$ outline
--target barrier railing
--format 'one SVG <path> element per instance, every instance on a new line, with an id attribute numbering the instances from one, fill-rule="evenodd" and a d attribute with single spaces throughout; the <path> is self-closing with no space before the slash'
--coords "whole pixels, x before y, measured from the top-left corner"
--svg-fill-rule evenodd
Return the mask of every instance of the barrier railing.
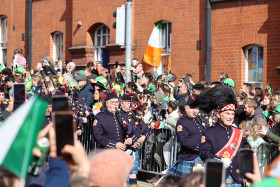
<path id="1" fill-rule="evenodd" d="M 178 145 L 177 140 L 175 133 L 168 129 L 156 129 L 152 131 L 150 135 L 146 140 L 140 147 L 139 152 L 139 169 L 140 171 L 144 171 L 149 173 L 160 174 L 164 174 L 167 169 L 176 162 L 178 148 L 177 145 Z"/>
<path id="2" fill-rule="evenodd" d="M 267 143 L 262 143 L 258 149 L 257 148 L 257 153 L 259 165 L 260 171 L 261 169 L 262 177 L 266 176 L 265 175 L 265 171 L 269 164 L 278 156 L 279 156 L 279 149 L 277 144 Z"/>
<path id="3" fill-rule="evenodd" d="M 156 174 L 164 174 L 166 170 L 176 162 L 177 155 L 181 145 L 177 142 L 177 138 L 175 132 L 171 130 L 167 129 L 153 129 L 146 141 L 139 146 L 139 170 L 144 172 Z M 263 177 L 266 168 L 279 154 L 278 144 L 263 143 L 257 150 L 259 164 Z M 93 150 L 100 146 L 93 140 L 92 129 L 92 125 L 95 118 L 88 117 L 88 124 L 84 127 L 82 135 L 78 137 L 84 146 L 87 153 L 88 154 Z"/>

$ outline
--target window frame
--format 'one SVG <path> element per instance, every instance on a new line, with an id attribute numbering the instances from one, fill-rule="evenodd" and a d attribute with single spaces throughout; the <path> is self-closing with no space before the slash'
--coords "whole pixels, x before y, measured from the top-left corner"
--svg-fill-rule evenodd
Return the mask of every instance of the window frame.
<path id="1" fill-rule="evenodd" d="M 53 58 L 54 62 L 58 61 L 58 59 L 63 60 L 63 41 L 64 43 L 63 33 L 58 31 L 59 32 L 54 32 L 52 36 L 53 40 Z M 57 58 L 57 50 L 56 43 L 58 36 L 60 36 L 59 39 L 60 39 L 59 44 L 59 55 Z M 62 39 L 62 43 L 61 41 Z"/>
<path id="2" fill-rule="evenodd" d="M 162 23 L 162 25 L 166 25 L 166 31 L 164 28 L 163 31 L 162 39 L 165 40 L 164 43 L 164 53 L 163 51 L 162 56 L 170 56 L 172 47 L 171 48 L 172 36 L 171 38 L 172 34 L 172 22 L 168 21 L 161 21 L 157 23 Z M 170 27 L 171 29 L 170 35 L 168 32 Z M 167 42 L 168 40 L 169 42 L 169 43 Z"/>
<path id="3" fill-rule="evenodd" d="M 250 45 L 249 45 L 244 48 L 245 60 L 245 82 L 256 85 L 262 87 L 263 83 L 263 76 L 262 78 L 262 82 L 259 81 L 259 75 L 257 72 L 257 76 L 255 81 L 249 81 L 249 64 L 248 60 L 249 56 L 249 50 L 255 48 L 253 47 L 257 47 L 257 52 L 256 57 L 257 55 L 256 64 L 256 68 L 258 73 L 259 63 L 259 48 L 262 48 L 263 54 L 264 54 L 264 47 L 261 45 L 256 44 L 252 44 Z M 262 66 L 262 77 L 263 75 L 264 69 Z M 262 59 L 264 59 L 264 55 L 263 56 L 262 54 Z"/>
<path id="4" fill-rule="evenodd" d="M 105 24 L 101 24 L 94 32 L 94 45 L 95 49 L 94 56 L 94 60 L 97 62 L 101 62 L 103 65 L 102 58 L 102 49 L 106 47 L 109 43 L 110 37 L 110 30 Z M 100 38 L 100 44 L 102 45 L 98 45 L 98 38 Z M 106 29 L 104 34 L 103 30 L 104 26 Z M 104 42 L 104 35 L 106 39 L 105 44 Z M 101 31 L 100 32 L 100 33 L 97 32 Z M 103 45 L 104 44 L 106 45 Z"/>
<path id="5" fill-rule="evenodd" d="M 7 39 L 8 41 L 7 37 L 8 33 L 7 20 L 7 16 L 3 15 L 1 16 L 0 17 L 0 61 L 3 62 L 4 62 L 5 59 L 4 55 L 4 53 L 7 59 Z M 5 23 L 5 32 L 4 30 L 5 35 L 4 33 L 5 37 L 4 35 L 5 39 L 3 43 L 2 40 L 2 24 L 3 20 Z"/>

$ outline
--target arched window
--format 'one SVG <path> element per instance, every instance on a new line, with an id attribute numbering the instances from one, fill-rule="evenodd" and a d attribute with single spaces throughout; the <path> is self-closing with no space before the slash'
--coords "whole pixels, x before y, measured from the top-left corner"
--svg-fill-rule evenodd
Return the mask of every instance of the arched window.
<path id="1" fill-rule="evenodd" d="M 105 62 L 103 61 L 107 61 L 107 56 L 109 55 L 108 52 L 105 47 L 108 43 L 109 44 L 110 31 L 108 27 L 104 24 L 100 26 L 95 30 L 94 37 L 95 55 L 95 61 L 96 61 L 106 66 Z"/>
<path id="2" fill-rule="evenodd" d="M 4 62 L 5 63 L 7 59 L 7 17 L 5 16 L 0 16 L 0 62 Z"/>
<path id="3" fill-rule="evenodd" d="M 53 59 L 56 63 L 59 60 L 63 60 L 63 33 L 61 32 L 55 32 L 52 34 L 53 42 Z"/>
<path id="4" fill-rule="evenodd" d="M 261 86 L 262 88 L 263 82 L 263 47 L 259 45 L 250 45 L 246 47 L 245 46 L 244 51 L 246 61 L 245 66 L 245 72 L 246 82 L 254 84 L 257 86 Z"/>

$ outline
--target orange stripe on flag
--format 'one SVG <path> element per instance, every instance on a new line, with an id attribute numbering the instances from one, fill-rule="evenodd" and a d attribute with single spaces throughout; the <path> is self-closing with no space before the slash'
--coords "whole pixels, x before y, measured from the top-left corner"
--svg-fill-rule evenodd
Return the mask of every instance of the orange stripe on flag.
<path id="1" fill-rule="evenodd" d="M 277 164 L 277 162 L 280 162 L 280 156 L 278 156 L 267 168 L 266 173 L 265 171 L 266 176 L 270 176 L 271 171 L 273 167 L 273 166 Z"/>
<path id="2" fill-rule="evenodd" d="M 148 44 L 145 51 L 144 56 L 144 57 L 143 61 L 148 64 L 152 66 L 155 61 L 155 63 L 157 67 L 160 66 L 161 60 L 161 48 L 158 48 L 152 47 Z"/>
<path id="3" fill-rule="evenodd" d="M 168 65 L 168 70 L 171 71 L 171 53 L 169 58 Z"/>

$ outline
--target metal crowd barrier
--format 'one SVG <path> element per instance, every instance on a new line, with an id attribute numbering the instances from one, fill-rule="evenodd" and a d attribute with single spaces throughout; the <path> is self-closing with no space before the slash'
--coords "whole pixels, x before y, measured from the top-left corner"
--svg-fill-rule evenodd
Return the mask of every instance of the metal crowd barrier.
<path id="1" fill-rule="evenodd" d="M 168 129 L 153 129 L 146 141 L 139 146 L 139 170 L 144 172 L 156 174 L 165 174 L 165 171 L 176 162 L 177 155 L 180 148 L 180 145 L 177 140 L 176 133 Z M 279 155 L 279 150 L 277 144 L 264 143 L 258 148 L 257 153 L 259 162 L 259 166 L 262 174 L 264 177 L 264 173 L 269 164 Z M 98 146 L 97 142 L 94 142 L 92 132 L 92 125 L 95 118 L 89 117 L 88 120 L 88 124 L 84 127 L 82 136 L 77 137 L 82 143 L 88 155 L 92 150 L 93 150 L 100 146 Z"/>
<path id="2" fill-rule="evenodd" d="M 85 149 L 87 154 L 89 154 L 90 153 L 92 149 L 94 149 L 96 145 L 94 143 L 93 138 L 92 127 L 94 126 L 92 126 L 94 119 L 95 118 L 90 117 L 86 118 L 88 119 L 88 123 L 84 126 L 82 135 L 80 136 L 78 136 L 78 138 L 83 145 Z"/>
<path id="3" fill-rule="evenodd" d="M 271 162 L 278 156 L 279 156 L 279 149 L 277 144 L 267 143 L 263 143 L 258 147 L 257 152 L 258 159 L 259 165 L 259 167 L 261 171 L 262 177 L 265 177 L 265 173 L 266 169 Z"/>
<path id="4" fill-rule="evenodd" d="M 178 147 L 177 138 L 175 133 L 168 129 L 155 129 L 153 130 L 152 130 L 150 135 L 146 140 L 140 147 L 139 152 L 139 170 L 142 171 L 155 174 L 164 174 L 170 166 L 174 164 L 176 161 L 177 156 L 178 152 Z"/>

